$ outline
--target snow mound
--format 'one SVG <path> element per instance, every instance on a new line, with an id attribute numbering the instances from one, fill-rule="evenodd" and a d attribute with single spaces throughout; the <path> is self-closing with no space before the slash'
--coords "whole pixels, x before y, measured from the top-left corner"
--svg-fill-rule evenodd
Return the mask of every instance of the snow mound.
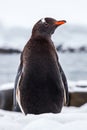
<path id="1" fill-rule="evenodd" d="M 10 112 L 6 111 L 0 110 L 0 130 L 20 130 L 18 129 L 25 130 L 66 130 L 64 129 L 71 130 L 81 130 L 85 129 L 86 130 L 87 128 L 87 104 L 83 105 L 83 106 L 79 108 L 73 107 L 64 107 L 61 113 L 59 114 L 53 114 L 51 113 L 47 114 L 43 114 L 37 115 L 29 114 L 26 116 L 21 113 Z"/>
<path id="2" fill-rule="evenodd" d="M 87 81 L 85 80 L 81 80 L 83 81 L 68 81 L 69 88 L 69 92 L 87 92 Z"/>

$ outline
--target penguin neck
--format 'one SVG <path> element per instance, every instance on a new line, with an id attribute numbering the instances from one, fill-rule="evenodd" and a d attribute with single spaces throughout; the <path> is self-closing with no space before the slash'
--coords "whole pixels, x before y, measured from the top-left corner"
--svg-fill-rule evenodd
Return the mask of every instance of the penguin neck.
<path id="1" fill-rule="evenodd" d="M 50 42 L 52 42 L 51 37 L 51 35 L 45 34 L 32 34 L 31 37 L 31 39 L 44 39 Z"/>

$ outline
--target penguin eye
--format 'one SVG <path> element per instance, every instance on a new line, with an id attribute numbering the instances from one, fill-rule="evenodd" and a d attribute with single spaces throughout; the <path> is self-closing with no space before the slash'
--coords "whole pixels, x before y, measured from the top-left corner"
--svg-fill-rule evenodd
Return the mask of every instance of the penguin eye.
<path id="1" fill-rule="evenodd" d="M 48 27 L 48 23 L 46 22 L 44 23 L 45 27 Z"/>

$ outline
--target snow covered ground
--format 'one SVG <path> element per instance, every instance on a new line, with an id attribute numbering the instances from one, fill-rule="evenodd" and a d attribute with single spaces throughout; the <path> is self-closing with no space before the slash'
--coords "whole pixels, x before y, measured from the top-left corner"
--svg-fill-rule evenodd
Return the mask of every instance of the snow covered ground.
<path id="1" fill-rule="evenodd" d="M 26 117 L 24 114 L 15 112 L 11 112 L 2 110 L 0 110 L 0 130 L 66 130 L 64 129 L 71 130 L 87 130 L 87 104 L 84 104 L 83 106 L 76 108 L 78 107 L 63 107 L 62 112 L 59 114 L 51 114 L 53 113 L 46 114 L 42 114 L 38 115 L 28 114 Z M 69 80 L 69 84 L 71 87 L 69 89 L 74 91 L 75 90 L 78 88 L 78 92 L 80 88 L 80 92 L 81 91 L 80 87 L 75 88 L 74 90 L 73 85 L 78 85 L 76 84 L 80 85 L 78 86 L 85 85 L 86 87 L 87 83 L 86 81 L 70 82 Z M 12 87 L 13 89 L 13 83 L 9 84 L 9 83 L 2 86 L 1 85 L 1 90 L 5 89 L 9 89 L 9 85 L 11 89 Z M 85 90 L 87 89 L 85 88 L 84 88 Z"/>
<path id="2" fill-rule="evenodd" d="M 61 113 L 59 114 L 51 114 L 53 113 L 46 114 L 34 115 L 30 114 L 26 116 L 21 113 L 8 112 L 6 111 L 0 110 L 0 130 L 66 130 L 64 129 L 71 130 L 87 130 L 87 104 L 85 104 L 85 105 L 79 108 L 71 107 L 70 108 L 64 107 Z"/>

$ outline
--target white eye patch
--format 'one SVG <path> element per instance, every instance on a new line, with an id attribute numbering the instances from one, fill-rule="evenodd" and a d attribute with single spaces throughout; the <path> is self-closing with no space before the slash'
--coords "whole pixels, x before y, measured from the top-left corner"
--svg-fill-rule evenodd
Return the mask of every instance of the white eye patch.
<path id="1" fill-rule="evenodd" d="M 42 23 L 46 22 L 44 18 L 41 19 Z"/>

